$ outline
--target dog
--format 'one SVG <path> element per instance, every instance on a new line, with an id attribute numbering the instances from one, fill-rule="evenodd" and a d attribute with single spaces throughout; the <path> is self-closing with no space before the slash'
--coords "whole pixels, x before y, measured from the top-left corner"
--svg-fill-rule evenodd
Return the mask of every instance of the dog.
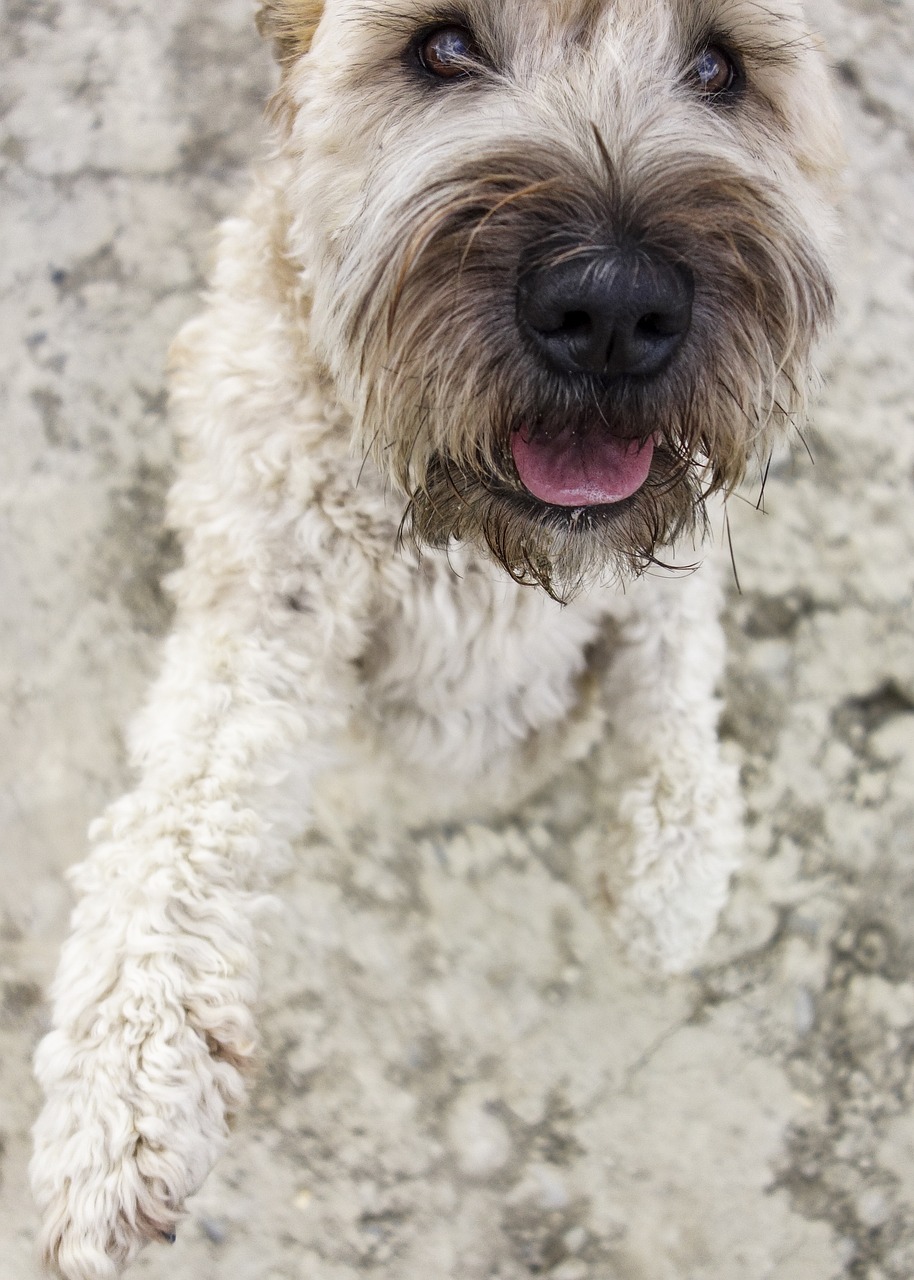
<path id="1" fill-rule="evenodd" d="M 626 779 L 619 813 L 629 835 L 614 891 L 616 929 L 637 959 L 672 973 L 692 963 L 713 930 L 737 857 L 741 811 L 735 769 L 720 757 L 716 687 L 723 665 L 719 572 L 691 561 L 720 501 L 805 411 L 814 347 L 833 310 L 834 206 L 841 151 L 823 57 L 794 0 L 473 0 L 452 8 L 408 0 L 261 0 L 259 26 L 274 43 L 282 74 L 272 110 L 277 145 L 240 216 L 224 225 L 205 313 L 185 327 L 171 354 L 172 410 L 181 458 L 168 512 L 185 557 L 171 584 L 177 610 L 160 677 L 131 735 L 138 785 L 91 828 L 95 851 L 72 875 L 79 898 L 54 988 L 53 1025 L 35 1059 L 48 1102 L 36 1126 L 32 1175 L 47 1262 L 69 1280 L 114 1278 L 147 1240 L 172 1238 L 183 1207 L 218 1157 L 255 1051 L 255 908 L 298 832 L 322 813 L 391 810 L 405 826 L 509 813 L 592 745 L 610 717 Z"/>

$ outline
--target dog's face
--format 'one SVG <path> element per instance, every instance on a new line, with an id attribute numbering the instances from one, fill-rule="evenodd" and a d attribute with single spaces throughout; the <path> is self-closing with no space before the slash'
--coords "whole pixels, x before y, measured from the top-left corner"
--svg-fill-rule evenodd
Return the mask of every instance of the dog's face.
<path id="1" fill-rule="evenodd" d="M 317 349 L 355 413 L 361 440 L 406 495 L 406 530 L 420 542 L 442 544 L 452 536 L 485 546 L 512 576 L 565 596 L 595 572 L 638 572 L 701 518 L 704 495 L 734 485 L 754 456 L 765 460 L 769 431 L 803 414 L 811 345 L 830 312 L 830 207 L 840 152 L 823 62 L 793 0 L 467 0 L 458 7 L 411 0 L 295 0 L 265 0 L 262 23 L 276 39 L 285 71 L 277 105 L 296 174 L 289 198 L 292 250 L 308 266 Z"/>

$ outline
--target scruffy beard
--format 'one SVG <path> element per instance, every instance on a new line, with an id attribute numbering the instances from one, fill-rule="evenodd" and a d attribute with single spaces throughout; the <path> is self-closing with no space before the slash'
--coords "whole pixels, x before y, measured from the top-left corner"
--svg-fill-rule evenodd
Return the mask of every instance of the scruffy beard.
<path id="1" fill-rule="evenodd" d="M 677 568 L 659 559 L 659 548 L 669 546 L 704 522 L 704 497 L 691 477 L 681 476 L 682 465 L 664 449 L 655 450 L 649 478 L 634 496 L 609 505 L 557 506 L 540 501 L 516 483 L 467 470 L 444 455 L 431 455 L 421 487 L 412 492 L 401 527 L 401 535 L 419 549 L 425 546 L 445 547 L 451 538 L 481 547 L 519 583 L 542 586 L 554 599 L 567 601 L 593 580 L 636 576 L 655 563 Z"/>
<path id="2" fill-rule="evenodd" d="M 342 252 L 349 283 L 339 291 L 338 318 L 360 373 L 354 394 L 364 443 L 408 497 L 402 535 L 420 546 L 467 539 L 489 553 L 516 581 L 536 584 L 565 600 L 594 578 L 636 575 L 658 561 L 683 536 L 703 529 L 705 499 L 738 483 L 753 455 L 764 455 L 770 431 L 801 418 L 805 408 L 810 347 L 832 311 L 832 292 L 827 268 L 798 215 L 773 183 L 746 175 L 717 156 L 632 149 L 624 165 L 614 166 L 600 142 L 593 171 L 534 145 L 477 159 L 378 212 L 374 195 L 368 203 L 385 232 L 370 245 L 357 226 Z M 545 367 L 524 341 L 516 320 L 517 274 L 608 245 L 644 247 L 691 272 L 695 285 L 691 330 L 667 370 L 649 379 L 560 374 Z M 647 480 L 634 494 L 617 503 L 571 508 L 542 503 L 524 488 L 512 459 L 511 437 L 521 427 L 546 441 L 564 431 L 603 432 L 656 445 Z"/>
<path id="3" fill-rule="evenodd" d="M 540 501 L 520 486 L 491 475 L 482 476 L 439 454 L 431 456 L 421 488 L 413 490 L 402 524 L 402 536 L 417 547 L 444 547 L 452 538 L 482 547 L 518 582 L 540 586 L 557 600 L 569 600 L 590 582 L 616 577 L 634 577 L 654 564 L 675 567 L 659 558 L 659 552 L 704 523 L 704 496 L 691 476 L 681 476 L 682 464 L 663 448 L 655 450 L 649 478 L 637 493 L 616 503 L 564 508 Z"/>

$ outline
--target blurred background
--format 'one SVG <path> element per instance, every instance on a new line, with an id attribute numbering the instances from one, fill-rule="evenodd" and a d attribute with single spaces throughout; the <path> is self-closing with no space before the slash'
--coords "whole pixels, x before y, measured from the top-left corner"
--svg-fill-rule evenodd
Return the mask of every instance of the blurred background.
<path id="1" fill-rule="evenodd" d="M 586 888 L 613 817 L 600 754 L 506 826 L 442 832 L 408 843 L 356 834 L 337 849 L 316 835 L 305 841 L 264 961 L 264 1063 L 225 1159 L 193 1204 L 175 1245 L 150 1248 L 134 1271 L 148 1280 L 356 1280 L 526 1280 L 910 1280 L 914 1273 L 914 641 L 914 4 L 909 0 L 813 0 L 812 19 L 827 38 L 842 103 L 849 151 L 841 319 L 823 359 L 827 385 L 806 440 L 772 467 L 762 515 L 752 487 L 729 505 L 742 592 L 731 589 L 724 736 L 743 773 L 749 813 L 748 856 L 720 933 L 700 970 L 674 982 L 649 981 L 626 966 L 613 947 L 608 905 Z M 38 1097 L 29 1066 L 70 905 L 63 870 L 83 854 L 86 823 L 127 785 L 123 731 L 155 667 L 170 610 L 158 582 L 176 558 L 160 519 L 172 465 L 162 374 L 167 343 L 199 303 L 214 223 L 234 208 L 265 145 L 260 116 L 273 74 L 246 0 L 6 0 L 0 11 L 0 1247 L 1 1280 L 38 1280 L 25 1166 Z"/>

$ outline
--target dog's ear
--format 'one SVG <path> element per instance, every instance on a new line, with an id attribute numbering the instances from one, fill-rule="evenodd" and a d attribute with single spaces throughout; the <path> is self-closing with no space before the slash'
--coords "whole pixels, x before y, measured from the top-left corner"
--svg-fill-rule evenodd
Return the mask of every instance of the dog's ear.
<path id="1" fill-rule="evenodd" d="M 277 58 L 282 66 L 287 66 L 308 51 L 323 10 L 323 0 L 260 0 L 256 14 L 257 27 L 263 37 L 273 40 Z"/>

